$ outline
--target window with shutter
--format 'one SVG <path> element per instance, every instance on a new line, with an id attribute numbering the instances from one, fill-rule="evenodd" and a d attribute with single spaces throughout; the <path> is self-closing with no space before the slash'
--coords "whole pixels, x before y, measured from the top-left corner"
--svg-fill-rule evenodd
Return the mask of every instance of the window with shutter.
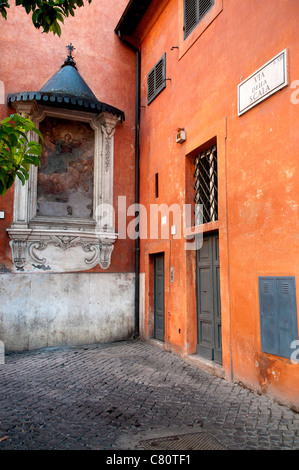
<path id="1" fill-rule="evenodd" d="M 184 39 L 186 39 L 196 26 L 202 19 L 210 9 L 211 9 L 215 2 L 215 0 L 184 0 Z"/>
<path id="2" fill-rule="evenodd" d="M 148 106 L 158 95 L 166 86 L 166 53 L 161 58 L 148 74 Z"/>

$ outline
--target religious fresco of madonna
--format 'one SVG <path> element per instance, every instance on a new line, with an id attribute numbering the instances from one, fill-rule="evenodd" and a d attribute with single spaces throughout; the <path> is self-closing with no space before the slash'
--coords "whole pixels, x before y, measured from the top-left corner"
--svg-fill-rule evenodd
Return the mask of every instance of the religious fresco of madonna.
<path id="1" fill-rule="evenodd" d="M 46 117 L 40 124 L 40 130 L 44 137 L 41 164 L 38 172 L 37 195 L 37 216 L 82 218 L 87 219 L 93 217 L 93 176 L 94 154 L 94 132 L 88 123 L 81 122 L 51 117 Z"/>

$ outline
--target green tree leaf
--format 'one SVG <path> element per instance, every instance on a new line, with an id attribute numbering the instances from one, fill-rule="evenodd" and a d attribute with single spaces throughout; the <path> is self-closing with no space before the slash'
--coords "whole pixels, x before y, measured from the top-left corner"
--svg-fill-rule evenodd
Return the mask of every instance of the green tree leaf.
<path id="1" fill-rule="evenodd" d="M 36 166 L 40 165 L 40 158 L 42 151 L 42 147 L 40 143 L 32 140 L 29 141 L 26 132 L 37 134 L 41 141 L 43 140 L 42 135 L 28 116 L 22 116 L 16 114 L 4 119 L 0 122 L 0 195 L 5 195 L 17 176 L 23 184 L 29 179 L 30 165 Z"/>
<path id="2" fill-rule="evenodd" d="M 36 29 L 41 28 L 46 33 L 51 32 L 60 36 L 61 34 L 61 28 L 59 24 L 64 22 L 64 18 L 70 16 L 68 15 L 74 16 L 74 11 L 76 8 L 80 8 L 84 6 L 84 0 L 54 0 L 56 1 L 48 0 L 15 0 L 16 5 L 24 8 L 27 14 L 32 14 L 32 22 Z M 3 18 L 7 20 L 7 10 L 10 6 L 8 0 L 0 0 L 0 12 Z M 91 4 L 92 0 L 86 0 L 88 4 Z"/>

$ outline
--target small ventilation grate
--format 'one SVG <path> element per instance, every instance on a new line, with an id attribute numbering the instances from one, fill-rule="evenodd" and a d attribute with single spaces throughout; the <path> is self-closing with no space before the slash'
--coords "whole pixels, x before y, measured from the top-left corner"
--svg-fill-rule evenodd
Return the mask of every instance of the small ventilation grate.
<path id="1" fill-rule="evenodd" d="M 179 435 L 165 437 L 152 439 L 148 440 L 140 441 L 140 445 L 146 450 L 227 450 L 227 448 L 215 438 L 207 433 L 201 432 L 199 433 L 195 433 Z"/>
<path id="2" fill-rule="evenodd" d="M 269 293 L 270 291 L 270 286 L 268 282 L 264 282 L 264 286 L 263 284 L 264 289 L 264 293 Z"/>
<path id="3" fill-rule="evenodd" d="M 285 283 L 282 284 L 282 289 L 283 293 L 288 294 L 289 292 L 289 284 Z"/>

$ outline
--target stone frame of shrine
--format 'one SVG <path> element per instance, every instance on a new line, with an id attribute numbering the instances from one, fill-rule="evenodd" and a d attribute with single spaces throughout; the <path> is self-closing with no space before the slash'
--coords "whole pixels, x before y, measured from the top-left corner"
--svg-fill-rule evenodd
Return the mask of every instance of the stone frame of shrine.
<path id="1" fill-rule="evenodd" d="M 41 216 L 37 215 L 37 193 L 38 167 L 31 166 L 29 179 L 24 186 L 18 178 L 15 183 L 13 223 L 7 231 L 9 236 L 13 262 L 16 271 L 34 271 L 71 272 L 91 269 L 98 265 L 103 269 L 109 268 L 111 261 L 111 256 L 117 236 L 115 228 L 113 205 L 114 136 L 117 125 L 122 122 L 120 117 L 108 112 L 96 113 L 43 106 L 34 101 L 17 101 L 13 104 L 17 113 L 30 115 L 36 127 L 39 128 L 41 122 L 47 117 L 71 120 L 89 124 L 94 133 L 93 208 L 91 218 L 57 217 Z M 32 130 L 28 136 L 30 140 L 38 141 L 39 137 Z"/>

